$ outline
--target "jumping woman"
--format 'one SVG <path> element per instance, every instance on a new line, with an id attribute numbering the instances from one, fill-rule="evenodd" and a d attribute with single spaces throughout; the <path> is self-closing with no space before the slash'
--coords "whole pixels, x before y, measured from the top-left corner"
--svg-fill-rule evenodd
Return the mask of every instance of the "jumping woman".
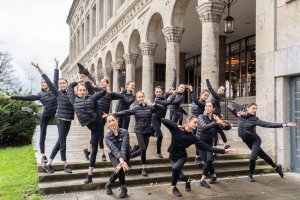
<path id="1" fill-rule="evenodd" d="M 58 152 L 59 150 L 61 155 L 61 160 L 64 164 L 64 173 L 72 173 L 71 167 L 68 165 L 66 157 L 66 139 L 70 129 L 71 123 L 74 118 L 74 109 L 68 97 L 67 88 L 68 88 L 68 84 L 67 80 L 63 78 L 59 79 L 58 84 L 59 88 L 58 90 L 57 84 L 53 84 L 50 80 L 46 74 L 44 74 L 39 65 L 32 62 L 31 64 L 36 67 L 49 87 L 52 92 L 57 98 L 57 104 L 58 104 L 55 117 L 59 120 L 57 121 L 58 133 L 58 138 L 56 143 L 51 153 L 48 162 L 42 168 L 48 173 L 54 173 L 51 166 L 53 160 Z M 58 61 L 54 60 L 57 62 L 58 66 Z"/>
<path id="2" fill-rule="evenodd" d="M 160 104 L 152 103 L 149 101 L 145 102 L 145 93 L 140 91 L 136 93 L 136 97 L 139 104 L 133 107 L 132 109 L 126 110 L 119 112 L 114 113 L 116 116 L 120 118 L 120 117 L 134 115 L 136 120 L 135 131 L 135 133 L 137 138 L 139 149 L 131 154 L 131 157 L 137 157 L 135 156 L 141 155 L 142 167 L 142 176 L 147 176 L 146 161 L 146 151 L 149 143 L 149 139 L 152 133 L 152 128 L 151 124 L 152 114 L 154 113 L 158 113 L 158 115 L 162 115 L 165 111 L 164 107 Z"/>
<path id="3" fill-rule="evenodd" d="M 179 129 L 177 124 L 170 120 L 163 118 L 162 122 L 170 131 L 172 135 L 171 139 L 171 143 L 169 147 L 168 152 L 170 153 L 169 158 L 170 162 L 172 166 L 172 181 L 171 185 L 173 194 L 178 197 L 183 196 L 176 187 L 178 179 L 186 182 L 185 187 L 185 191 L 191 191 L 190 181 L 189 177 L 183 174 L 182 169 L 187 160 L 187 155 L 186 148 L 193 144 L 196 145 L 197 149 L 201 149 L 214 152 L 223 154 L 226 152 L 233 152 L 238 151 L 232 147 L 228 149 L 221 149 L 215 148 L 206 144 L 202 142 L 198 139 L 196 137 L 192 132 L 192 130 L 195 130 L 197 126 L 198 120 L 196 116 L 189 116 L 187 119 L 187 124 L 184 128 L 184 130 Z"/>
<path id="4" fill-rule="evenodd" d="M 86 86 L 84 84 L 80 84 L 77 89 L 77 96 L 74 92 L 74 88 L 80 83 L 84 81 L 88 80 L 86 76 L 82 74 L 82 79 L 76 82 L 69 83 L 68 90 L 69 98 L 74 107 L 75 112 L 82 127 L 87 126 L 91 131 L 91 136 L 92 150 L 90 159 L 89 170 L 88 174 L 84 181 L 85 184 L 92 182 L 92 175 L 93 169 L 95 165 L 98 148 L 98 144 L 100 135 L 100 131 L 99 127 L 101 127 L 101 123 L 99 119 L 97 119 L 97 115 L 95 111 L 95 105 L 100 98 L 104 96 L 106 92 L 103 88 L 95 86 L 94 83 L 92 86 L 97 89 L 98 92 L 93 95 L 88 95 Z"/>
<path id="5" fill-rule="evenodd" d="M 115 169 L 113 173 L 110 177 L 108 182 L 107 182 L 105 186 L 106 194 L 108 195 L 112 194 L 111 184 L 114 183 L 117 178 L 118 178 L 121 186 L 121 193 L 119 194 L 119 198 L 125 198 L 127 195 L 127 189 L 125 183 L 125 172 L 129 170 L 128 164 L 130 159 L 129 140 L 130 140 L 128 130 L 124 129 L 118 127 L 118 121 L 117 117 L 113 114 L 109 114 L 106 118 L 106 122 L 110 129 L 110 132 L 107 133 L 105 137 L 105 141 L 107 145 L 110 150 L 109 157 L 112 164 Z"/>
<path id="6" fill-rule="evenodd" d="M 243 141 L 251 150 L 248 179 L 250 182 L 254 182 L 253 175 L 255 168 L 257 157 L 258 156 L 266 161 L 270 165 L 274 168 L 277 173 L 283 178 L 284 174 L 282 170 L 282 166 L 274 163 L 272 159 L 261 149 L 261 139 L 254 129 L 258 126 L 269 128 L 295 127 L 297 127 L 296 123 L 290 122 L 286 124 L 280 123 L 272 123 L 263 121 L 256 117 L 257 104 L 253 103 L 247 105 L 247 112 L 239 112 L 232 106 L 228 104 L 228 109 L 237 117 L 238 121 L 238 133 L 239 137 L 241 137 Z"/>
<path id="7" fill-rule="evenodd" d="M 214 110 L 215 110 L 215 106 L 213 102 L 208 101 L 205 105 L 205 110 L 204 114 L 199 115 L 198 118 L 199 122 L 197 126 L 196 135 L 197 138 L 206 144 L 210 146 L 213 146 L 213 139 L 218 130 L 218 129 L 223 130 L 223 129 L 230 130 L 231 128 L 230 124 L 227 123 L 221 120 L 217 115 L 213 114 Z M 213 153 L 210 151 L 205 150 L 201 149 L 197 149 L 197 153 L 198 152 L 205 163 L 202 174 L 202 177 L 200 181 L 200 185 L 206 188 L 210 188 L 210 187 L 206 182 L 205 180 L 208 174 L 209 171 L 211 175 L 212 175 L 209 184 L 213 184 L 217 179 L 214 168 L 212 164 L 213 160 Z"/>
<path id="8" fill-rule="evenodd" d="M 16 100 L 35 101 L 40 100 L 43 106 L 43 112 L 40 118 L 40 139 L 39 143 L 40 149 L 42 155 L 41 162 L 46 164 L 48 160 L 45 154 L 45 143 L 47 128 L 48 124 L 51 124 L 55 116 L 56 111 L 57 107 L 57 99 L 56 97 L 49 88 L 45 80 L 43 78 L 41 81 L 41 91 L 36 94 L 37 95 L 17 96 L 8 96 L 4 94 L 0 93 L 2 97 L 6 98 L 10 98 Z M 58 62 L 59 61 L 55 60 L 54 80 L 53 80 L 57 88 L 58 86 L 59 73 L 58 68 Z M 29 110 L 24 108 L 23 110 L 28 112 Z"/>

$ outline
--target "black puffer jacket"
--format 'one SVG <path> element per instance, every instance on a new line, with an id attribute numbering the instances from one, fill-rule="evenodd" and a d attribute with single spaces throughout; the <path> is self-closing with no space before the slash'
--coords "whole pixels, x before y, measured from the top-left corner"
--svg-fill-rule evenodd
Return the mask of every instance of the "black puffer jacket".
<path id="1" fill-rule="evenodd" d="M 144 107 L 142 104 L 138 104 L 131 109 L 122 111 L 121 112 L 117 112 L 114 114 L 118 117 L 122 117 L 131 115 L 135 115 L 136 122 L 135 129 L 135 133 L 138 134 L 142 134 L 151 133 L 152 131 L 151 122 L 153 112 L 154 113 L 158 113 L 158 115 L 162 115 L 163 114 L 165 110 L 163 106 L 155 103 L 153 107 L 147 106 L 147 103 Z"/>
<path id="2" fill-rule="evenodd" d="M 181 108 L 180 106 L 184 99 L 183 93 L 178 93 L 176 94 L 172 94 L 171 96 L 175 95 L 175 99 L 170 106 L 170 111 L 175 112 L 181 113 L 179 112 L 181 112 Z"/>
<path id="3" fill-rule="evenodd" d="M 69 84 L 68 89 L 69 98 L 74 107 L 77 117 L 81 125 L 81 126 L 85 126 L 96 120 L 97 115 L 95 111 L 95 105 L 97 100 L 104 96 L 106 92 L 103 88 L 99 87 L 98 88 L 98 92 L 93 95 L 88 95 L 84 98 L 81 98 L 74 94 L 74 87 L 77 86 L 77 82 L 71 82 L 73 83 Z"/>
<path id="4" fill-rule="evenodd" d="M 42 76 L 47 83 L 48 87 L 57 98 L 57 104 L 58 104 L 55 116 L 57 118 L 74 120 L 74 108 L 69 99 L 68 94 L 66 91 L 58 90 L 58 86 L 52 83 L 46 74 L 43 74 Z"/>
<path id="5" fill-rule="evenodd" d="M 127 92 L 126 88 L 121 94 L 123 97 L 123 98 L 119 100 L 115 108 L 115 112 L 119 112 L 124 110 L 128 110 L 129 109 L 131 104 L 135 101 L 135 95 L 131 92 Z"/>
<path id="6" fill-rule="evenodd" d="M 198 118 L 199 121 L 197 126 L 196 135 L 198 138 L 199 139 L 205 143 L 211 145 L 213 145 L 213 138 L 215 134 L 216 134 L 218 129 L 225 130 L 229 130 L 231 129 L 231 125 L 226 122 L 224 122 L 228 125 L 224 127 L 222 125 L 218 125 L 214 119 L 213 118 L 210 120 L 207 114 L 200 114 Z"/>
<path id="7" fill-rule="evenodd" d="M 112 100 L 117 100 L 125 98 L 123 97 L 125 96 L 119 93 L 113 92 L 110 93 L 106 93 L 101 99 L 97 101 L 99 108 L 102 113 L 109 113 L 110 111 L 110 105 Z"/>
<path id="8" fill-rule="evenodd" d="M 206 79 L 206 82 L 208 89 L 212 95 L 211 101 L 215 104 L 215 109 L 214 114 L 218 115 L 218 117 L 221 113 L 220 100 L 221 102 L 221 95 L 216 92 L 212 87 L 209 81 L 209 79 Z"/>
<path id="9" fill-rule="evenodd" d="M 282 123 L 276 123 L 266 122 L 261 120 L 257 117 L 248 113 L 247 112 L 245 116 L 238 117 L 236 109 L 232 106 L 231 105 L 227 105 L 228 109 L 237 117 L 238 121 L 238 135 L 244 140 L 252 139 L 253 137 L 253 136 L 257 135 L 257 134 L 255 130 L 256 126 L 259 126 L 269 128 L 283 128 Z"/>
<path id="10" fill-rule="evenodd" d="M 190 91 L 192 102 L 192 106 L 191 110 L 192 114 L 198 117 L 200 115 L 204 113 L 206 101 L 203 100 L 199 101 L 200 100 L 196 97 L 195 93 L 191 92 Z"/>
<path id="11" fill-rule="evenodd" d="M 158 113 L 154 113 L 153 116 L 157 119 L 165 118 L 167 110 L 167 106 L 171 104 L 175 99 L 176 96 L 175 95 L 171 95 L 171 97 L 167 101 L 169 95 L 170 94 L 166 93 L 161 97 L 157 97 L 154 99 L 154 103 L 159 104 L 163 106 L 164 106 L 165 109 L 164 114 L 163 112 L 160 116 Z"/>
<path id="12" fill-rule="evenodd" d="M 127 130 L 122 128 L 118 128 L 118 136 L 115 136 L 113 132 L 113 131 L 108 132 L 105 137 L 105 141 L 107 145 L 110 150 L 110 153 L 108 153 L 114 156 L 114 157 L 118 159 L 121 157 L 122 157 L 124 161 L 129 160 L 130 158 L 130 152 L 129 145 L 130 141 L 129 134 Z"/>
<path id="13" fill-rule="evenodd" d="M 55 95 L 54 96 L 51 90 L 46 91 L 42 89 L 41 92 L 37 93 L 36 95 L 18 96 L 11 96 L 11 99 L 20 100 L 33 101 L 40 100 L 44 108 L 43 109 L 43 115 L 46 116 L 54 116 L 56 112 L 57 106 L 57 99 Z M 57 87 L 59 77 L 59 73 L 58 69 L 55 69 L 54 72 L 54 80 L 53 80 Z M 48 86 L 49 88 L 49 85 Z"/>

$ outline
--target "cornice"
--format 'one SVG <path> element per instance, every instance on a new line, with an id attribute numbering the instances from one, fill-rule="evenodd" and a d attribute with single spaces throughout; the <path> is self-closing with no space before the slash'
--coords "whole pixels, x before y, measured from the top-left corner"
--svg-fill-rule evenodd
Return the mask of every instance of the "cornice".
<path id="1" fill-rule="evenodd" d="M 71 8 L 70 8 L 66 23 L 70 25 L 70 22 L 73 16 L 80 1 L 81 0 L 73 0 L 73 2 Z"/>

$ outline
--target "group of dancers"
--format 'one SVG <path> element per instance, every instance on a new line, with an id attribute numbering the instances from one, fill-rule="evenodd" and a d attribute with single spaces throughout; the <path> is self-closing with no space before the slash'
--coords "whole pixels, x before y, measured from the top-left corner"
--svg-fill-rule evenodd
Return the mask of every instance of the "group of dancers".
<path id="1" fill-rule="evenodd" d="M 119 63 L 115 63 L 118 69 L 118 85 L 119 91 L 111 92 L 108 79 L 102 79 L 98 85 L 83 64 L 77 63 L 81 78 L 69 84 L 66 78 L 59 78 L 58 67 L 59 62 L 55 59 L 54 79 L 52 83 L 49 78 L 42 70 L 37 63 L 31 63 L 40 73 L 42 77 L 41 84 L 42 90 L 35 95 L 19 96 L 11 96 L 1 93 L 2 97 L 11 99 L 33 101 L 40 100 L 44 107 L 42 115 L 33 112 L 30 108 L 25 107 L 21 109 L 40 119 L 40 151 L 42 155 L 41 163 L 45 163 L 43 169 L 48 173 L 54 173 L 51 164 L 59 150 L 65 173 L 73 173 L 66 159 L 66 141 L 75 112 L 82 127 L 86 126 L 91 132 L 90 142 L 84 150 L 84 156 L 89 162 L 88 174 L 84 180 L 85 184 L 91 183 L 99 145 L 102 161 L 106 161 L 103 139 L 109 149 L 108 156 L 114 168 L 113 172 L 105 186 L 106 194 L 112 194 L 112 184 L 118 177 L 121 188 L 120 198 L 127 197 L 127 189 L 125 183 L 125 173 L 130 167 L 129 160 L 140 155 L 142 166 L 141 176 L 148 176 L 146 155 L 150 137 L 155 132 L 157 138 L 156 143 L 156 158 L 162 158 L 161 149 L 163 135 L 161 129 L 161 122 L 169 129 L 172 136 L 170 145 L 168 149 L 170 162 L 172 166 L 172 193 L 178 197 L 182 195 L 176 186 L 178 179 L 185 182 L 185 191 L 191 191 L 190 178 L 183 173 L 182 168 L 187 161 L 187 154 L 186 150 L 189 146 L 194 144 L 196 148 L 196 155 L 195 162 L 201 165 L 200 156 L 205 163 L 199 184 L 205 188 L 209 188 L 217 179 L 213 164 L 216 155 L 228 152 L 237 152 L 238 150 L 227 144 L 227 140 L 223 130 L 230 130 L 232 126 L 223 119 L 221 112 L 220 103 L 222 96 L 227 90 L 224 86 L 219 87 L 218 91 L 214 90 L 210 84 L 207 71 L 203 73 L 207 84 L 207 89 L 202 90 L 198 99 L 191 85 L 180 84 L 176 89 L 177 72 L 173 66 L 173 80 L 172 87 L 164 93 L 161 87 L 155 87 L 155 98 L 153 103 L 146 99 L 144 92 L 140 91 L 134 94 L 135 85 L 133 81 L 126 82 L 125 89 L 122 85 L 122 74 Z M 251 103 L 239 110 L 229 105 L 228 109 L 238 118 L 238 135 L 251 150 L 248 179 L 252 182 L 257 156 L 261 157 L 269 164 L 283 177 L 282 167 L 274 162 L 260 147 L 261 139 L 255 131 L 256 126 L 272 128 L 279 128 L 297 125 L 292 122 L 286 124 L 265 122 L 256 117 L 257 104 Z M 45 143 L 47 127 L 56 116 L 57 120 L 58 138 L 49 158 L 45 154 Z M 181 105 L 184 99 L 184 92 L 187 88 L 190 92 L 192 101 L 192 115 L 188 116 L 185 125 L 177 125 L 182 110 Z M 130 146 L 128 129 L 131 114 L 135 116 L 135 132 L 138 145 Z M 217 144 L 218 132 L 224 142 L 224 149 L 216 148 Z M 118 100 L 114 113 L 109 113 L 111 100 Z M 104 127 L 106 123 L 110 130 L 104 137 Z M 209 184 L 205 181 L 208 175 L 208 171 L 212 175 Z M 130 105 L 137 99 L 138 104 L 130 109 Z M 166 119 L 167 108 L 170 112 L 170 118 Z M 211 102 L 206 100 L 212 94 Z"/>

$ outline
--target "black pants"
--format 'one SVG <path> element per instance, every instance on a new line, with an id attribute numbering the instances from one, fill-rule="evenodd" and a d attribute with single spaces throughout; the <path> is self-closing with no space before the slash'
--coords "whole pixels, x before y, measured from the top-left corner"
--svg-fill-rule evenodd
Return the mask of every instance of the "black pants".
<path id="1" fill-rule="evenodd" d="M 185 176 L 182 171 L 182 168 L 187 161 L 187 156 L 186 156 L 184 157 L 183 157 L 177 160 L 169 159 L 172 166 L 172 186 L 176 186 L 177 184 L 178 179 L 182 181 L 183 181 L 187 182 L 189 178 L 190 177 Z"/>
<path id="2" fill-rule="evenodd" d="M 157 154 L 160 154 L 161 152 L 161 146 L 163 137 L 161 129 L 161 118 L 157 118 L 153 116 L 152 117 L 152 126 L 156 134 L 157 138 L 156 147 L 157 145 Z"/>
<path id="3" fill-rule="evenodd" d="M 87 125 L 87 126 L 91 131 L 91 139 L 90 143 L 92 146 L 92 150 L 90 158 L 90 162 L 89 167 L 93 167 L 95 166 L 96 158 L 98 150 L 98 144 L 100 135 L 100 131 L 99 126 L 100 128 L 101 124 L 99 121 L 94 121 Z"/>
<path id="4" fill-rule="evenodd" d="M 197 153 L 198 151 L 202 159 L 205 163 L 205 165 L 203 169 L 203 173 L 202 174 L 206 176 L 208 175 L 208 172 L 210 172 L 210 174 L 215 174 L 214 167 L 212 166 L 213 158 L 213 154 L 212 152 L 197 148 Z"/>
<path id="5" fill-rule="evenodd" d="M 104 145 L 103 141 L 104 137 L 104 133 L 105 119 L 101 119 L 101 126 L 99 127 L 100 131 L 99 141 L 99 145 L 100 149 L 104 149 Z"/>
<path id="6" fill-rule="evenodd" d="M 251 151 L 249 169 L 249 174 L 253 174 L 254 170 L 255 170 L 255 166 L 257 158 L 257 156 L 258 156 L 263 159 L 274 168 L 276 167 L 276 165 L 270 157 L 260 148 L 261 144 L 261 138 L 256 134 L 254 135 L 253 135 L 251 139 L 243 140 L 245 143 L 252 151 Z"/>
<path id="7" fill-rule="evenodd" d="M 191 131 L 193 132 L 192 133 L 196 136 L 196 129 Z M 195 145 L 196 150 L 196 154 L 194 155 L 199 156 L 199 154 Z"/>
<path id="8" fill-rule="evenodd" d="M 36 113 L 34 116 L 36 119 L 41 120 L 41 115 L 40 115 Z"/>
<path id="9" fill-rule="evenodd" d="M 136 133 L 136 136 L 138 141 L 139 149 L 131 154 L 131 158 L 137 157 L 137 156 L 141 155 L 141 158 L 142 164 L 146 164 L 146 151 L 148 147 L 149 143 L 149 138 L 150 140 L 151 133 Z"/>
<path id="10" fill-rule="evenodd" d="M 223 130 L 218 129 L 218 131 L 214 136 L 214 146 L 217 146 L 218 142 L 218 133 L 219 133 L 222 139 L 223 143 L 226 143 L 227 142 L 227 138 Z"/>
<path id="11" fill-rule="evenodd" d="M 178 112 L 170 111 L 170 120 L 176 123 L 177 123 L 180 117 L 180 112 Z"/>
<path id="12" fill-rule="evenodd" d="M 123 169 L 121 168 L 117 174 L 114 171 L 112 174 L 109 179 L 109 181 L 111 184 L 115 182 L 116 179 L 118 178 L 121 185 L 124 185 L 125 183 L 125 174 Z M 120 163 L 118 159 L 116 159 L 113 155 L 109 154 L 110 161 L 111 161 L 114 168 L 116 168 L 119 163 Z M 129 164 L 129 160 L 124 161 L 128 164 Z"/>
<path id="13" fill-rule="evenodd" d="M 118 125 L 120 128 L 124 128 L 124 129 L 128 130 L 129 125 L 130 121 L 130 116 L 126 116 L 124 117 L 120 117 L 118 120 Z"/>
<path id="14" fill-rule="evenodd" d="M 66 139 L 70 129 L 71 123 L 71 121 L 67 121 L 59 119 L 58 120 L 57 124 L 58 130 L 58 139 L 51 153 L 50 158 L 51 159 L 53 160 L 58 152 L 59 151 L 60 151 L 61 157 L 61 161 L 66 161 Z"/>
<path id="15" fill-rule="evenodd" d="M 40 140 L 39 142 L 41 154 L 44 154 L 45 152 L 45 143 L 47 127 L 50 121 L 51 122 L 54 118 L 54 116 L 47 116 L 41 115 L 40 122 Z"/>

